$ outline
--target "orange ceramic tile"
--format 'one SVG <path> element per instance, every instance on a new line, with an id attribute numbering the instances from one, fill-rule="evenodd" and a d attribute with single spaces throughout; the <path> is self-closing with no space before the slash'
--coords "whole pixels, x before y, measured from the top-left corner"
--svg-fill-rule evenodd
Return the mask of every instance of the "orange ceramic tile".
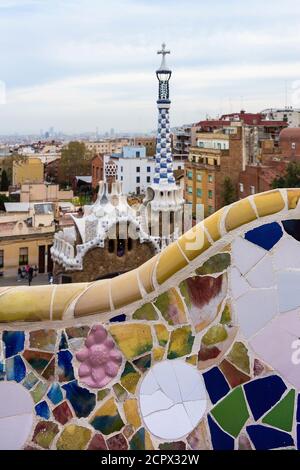
<path id="1" fill-rule="evenodd" d="M 101 313 L 111 311 L 110 302 L 109 291 L 110 279 L 106 280 L 97 281 L 90 286 L 82 295 L 78 300 L 75 307 L 74 314 L 75 317 L 79 317 Z"/>
<path id="2" fill-rule="evenodd" d="M 38 286 L 32 287 L 20 286 L 9 290 L 0 297 L 0 322 L 8 322 L 21 321 L 28 322 L 50 320 L 50 308 L 52 293 L 55 286 Z"/>
<path id="3" fill-rule="evenodd" d="M 256 205 L 259 217 L 261 217 L 276 213 L 284 209 L 285 205 L 283 198 L 280 191 L 274 191 L 254 196 L 254 200 Z"/>
<path id="4" fill-rule="evenodd" d="M 139 287 L 137 273 L 137 268 L 124 274 L 116 277 L 111 280 L 111 284 L 112 302 L 115 309 L 128 305 L 138 300 L 142 300 L 142 295 Z"/>
<path id="5" fill-rule="evenodd" d="M 59 320 L 63 319 L 63 315 L 65 311 L 74 299 L 88 287 L 88 283 L 77 283 L 72 284 L 62 285 L 57 285 L 54 294 L 52 304 L 52 320 Z"/>
<path id="6" fill-rule="evenodd" d="M 154 269 L 158 258 L 158 254 L 138 268 L 139 276 L 141 282 L 146 292 L 149 293 L 153 291 L 154 289 L 153 281 L 153 277 Z"/>
<path id="7" fill-rule="evenodd" d="M 197 226 L 191 229 L 178 240 L 178 243 L 185 254 L 190 261 L 194 259 L 206 250 L 211 246 L 210 242 L 209 242 L 206 234 L 203 229 L 201 224 L 198 224 Z"/>
<path id="8" fill-rule="evenodd" d="M 225 227 L 228 232 L 235 229 L 256 219 L 257 218 L 255 212 L 250 203 L 248 199 L 243 199 L 236 203 L 231 206 L 226 216 Z"/>
<path id="9" fill-rule="evenodd" d="M 188 263 L 186 259 L 180 250 L 176 243 L 173 243 L 167 247 L 161 252 L 158 263 L 156 271 L 157 283 L 161 284 L 164 282 L 177 272 L 185 267 Z"/>

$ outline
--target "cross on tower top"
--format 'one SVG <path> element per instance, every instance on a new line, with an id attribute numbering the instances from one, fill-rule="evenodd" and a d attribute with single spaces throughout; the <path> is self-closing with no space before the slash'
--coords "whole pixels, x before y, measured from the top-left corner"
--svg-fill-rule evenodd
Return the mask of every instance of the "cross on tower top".
<path id="1" fill-rule="evenodd" d="M 163 58 L 163 60 L 166 54 L 170 54 L 170 50 L 166 50 L 166 44 L 164 43 L 162 43 L 162 49 L 159 51 L 157 51 L 157 54 L 162 54 Z"/>

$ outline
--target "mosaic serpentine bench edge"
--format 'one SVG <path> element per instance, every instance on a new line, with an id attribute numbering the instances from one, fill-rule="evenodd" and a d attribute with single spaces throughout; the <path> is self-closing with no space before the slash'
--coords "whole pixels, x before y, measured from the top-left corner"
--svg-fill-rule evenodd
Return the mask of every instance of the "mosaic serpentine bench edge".
<path id="1" fill-rule="evenodd" d="M 217 252 L 221 251 L 237 236 L 248 229 L 269 222 L 297 218 L 300 212 L 299 206 L 300 188 L 273 190 L 248 197 L 221 209 L 194 227 L 160 253 L 138 268 L 115 278 L 87 283 L 61 285 L 22 287 L 0 287 L 0 325 L 7 330 L 14 329 L 30 330 L 48 326 L 61 327 L 105 321 L 121 313 L 133 312 L 142 305 L 149 302 L 165 291 L 175 286 Z M 194 243 L 194 249 L 188 250 L 189 243 Z"/>

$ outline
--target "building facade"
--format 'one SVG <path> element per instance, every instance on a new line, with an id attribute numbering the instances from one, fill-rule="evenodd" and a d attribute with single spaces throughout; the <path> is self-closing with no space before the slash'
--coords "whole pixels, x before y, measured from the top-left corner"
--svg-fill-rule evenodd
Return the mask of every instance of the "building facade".
<path id="1" fill-rule="evenodd" d="M 5 203 L 6 211 L 0 214 L 0 271 L 4 277 L 17 276 L 18 268 L 21 268 L 28 264 L 35 266 L 36 264 L 39 273 L 52 272 L 53 266 L 50 250 L 52 246 L 55 230 L 55 210 L 53 204 L 47 203 Z"/>
<path id="2" fill-rule="evenodd" d="M 44 180 L 44 165 L 40 159 L 35 157 L 29 157 L 22 160 L 17 160 L 13 161 L 12 180 L 14 186 L 19 186 L 24 183 L 30 182 L 35 183 L 42 183 Z"/>

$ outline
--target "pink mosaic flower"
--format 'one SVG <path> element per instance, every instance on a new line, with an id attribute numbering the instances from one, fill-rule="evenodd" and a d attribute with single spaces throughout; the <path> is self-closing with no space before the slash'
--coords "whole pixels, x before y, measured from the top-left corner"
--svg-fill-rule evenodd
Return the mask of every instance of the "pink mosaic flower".
<path id="1" fill-rule="evenodd" d="M 76 355 L 77 360 L 81 362 L 78 372 L 79 377 L 83 383 L 93 388 L 101 388 L 108 384 L 118 373 L 122 360 L 122 355 L 117 349 L 115 344 L 112 338 L 108 337 L 108 334 L 104 327 L 100 325 L 96 325 L 91 330 L 85 342 L 85 347 L 79 351 Z"/>

